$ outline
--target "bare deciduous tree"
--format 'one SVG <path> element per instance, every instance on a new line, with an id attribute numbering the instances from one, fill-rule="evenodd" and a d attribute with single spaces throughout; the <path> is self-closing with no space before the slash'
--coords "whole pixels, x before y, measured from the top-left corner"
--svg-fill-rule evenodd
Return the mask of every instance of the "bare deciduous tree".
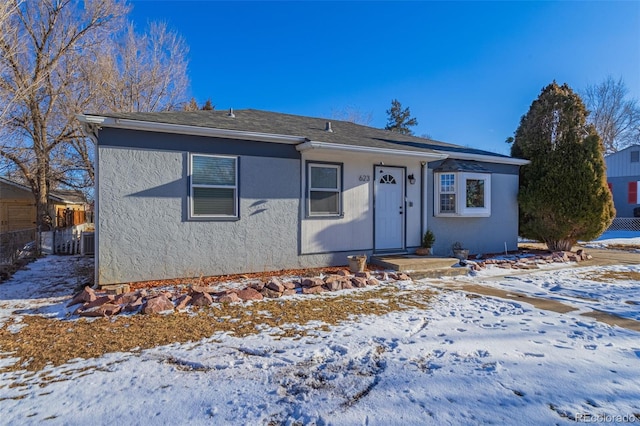
<path id="1" fill-rule="evenodd" d="M 118 35 L 116 42 L 104 47 L 106 51 L 100 52 L 84 63 L 79 71 L 83 74 L 81 79 L 82 85 L 75 90 L 84 91 L 84 96 L 76 98 L 78 102 L 75 108 L 77 112 L 146 112 L 182 109 L 186 104 L 189 81 L 187 75 L 188 59 L 187 61 L 188 47 L 184 39 L 175 32 L 170 31 L 164 23 L 150 23 L 147 33 L 136 34 L 133 24 L 128 25 L 123 33 Z M 75 151 L 74 159 L 77 165 L 86 171 L 86 184 L 92 184 L 94 180 L 93 140 L 79 136 L 70 143 Z"/>
<path id="2" fill-rule="evenodd" d="M 587 120 L 594 124 L 603 142 L 606 154 L 615 152 L 629 145 L 640 142 L 640 106 L 637 100 L 628 97 L 628 90 L 622 79 L 616 81 L 610 76 L 600 83 L 588 86 L 583 93 L 585 104 L 590 113 Z"/>
<path id="3" fill-rule="evenodd" d="M 123 25 L 129 7 L 121 0 L 86 0 L 82 3 L 72 0 L 9 0 L 12 12 L 4 22 L 0 21 L 0 111 L 5 111 L 5 130 L 0 136 L 0 158 L 18 172 L 32 189 L 36 199 L 38 225 L 45 225 L 50 221 L 47 216 L 49 191 L 57 185 L 81 187 L 93 183 L 93 142 L 83 134 L 75 117 L 80 112 L 113 112 L 156 111 L 178 108 L 186 98 L 187 78 L 187 48 L 184 40 L 175 33 L 168 31 L 165 24 L 151 24 L 147 34 L 136 34 L 132 25 Z"/>
<path id="4" fill-rule="evenodd" d="M 10 40 L 16 37 L 12 34 L 15 30 L 9 23 L 11 19 L 15 14 L 22 0 L 17 0 L 11 1 L 0 2 L 0 45 L 5 49 L 13 51 L 18 47 L 10 45 Z M 7 112 L 15 99 L 15 96 L 0 101 L 0 128 L 3 128 L 3 120 Z M 3 61 L 0 61 L 0 85 L 4 81 L 5 75 L 9 71 L 8 64 Z M 0 95 L 4 95 L 1 91 Z"/>
<path id="5" fill-rule="evenodd" d="M 104 101 L 103 109 L 108 111 L 129 112 L 144 112 L 180 109 L 185 103 L 189 81 L 187 77 L 188 56 L 188 47 L 183 38 L 175 32 L 169 30 L 165 23 L 150 23 L 147 33 L 136 33 L 133 23 L 129 25 L 120 42 L 114 45 L 112 55 L 102 55 L 101 67 L 104 75 L 101 97 Z"/>
<path id="6" fill-rule="evenodd" d="M 70 0 L 27 0 L 21 3 L 16 0 L 8 0 L 14 11 L 2 25 L 3 38 L 0 47 L 0 68 L 3 72 L 0 81 L 0 100 L 5 111 L 6 130 L 0 143 L 0 156 L 15 166 L 33 191 L 36 200 L 37 224 L 45 227 L 51 220 L 48 216 L 48 195 L 52 185 L 73 175 L 67 155 L 69 147 L 68 142 L 78 137 L 74 114 L 79 111 L 69 111 L 69 106 L 75 104 L 76 90 L 81 65 L 85 60 L 84 55 L 88 52 L 99 52 L 102 43 L 110 41 L 110 35 L 127 12 L 126 4 L 115 0 L 87 0 L 83 4 Z"/>
<path id="7" fill-rule="evenodd" d="M 339 110 L 332 110 L 332 118 L 339 120 L 350 122 L 367 126 L 371 125 L 372 119 L 372 112 L 365 113 L 361 111 L 357 108 L 353 106 L 348 106 L 344 108 Z"/>

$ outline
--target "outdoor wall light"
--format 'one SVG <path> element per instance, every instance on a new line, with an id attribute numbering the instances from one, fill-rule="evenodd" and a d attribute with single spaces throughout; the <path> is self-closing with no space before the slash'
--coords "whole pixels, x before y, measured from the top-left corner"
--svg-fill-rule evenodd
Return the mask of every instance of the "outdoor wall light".
<path id="1" fill-rule="evenodd" d="M 416 180 L 413 174 L 408 175 L 408 180 L 411 185 L 415 184 Z"/>

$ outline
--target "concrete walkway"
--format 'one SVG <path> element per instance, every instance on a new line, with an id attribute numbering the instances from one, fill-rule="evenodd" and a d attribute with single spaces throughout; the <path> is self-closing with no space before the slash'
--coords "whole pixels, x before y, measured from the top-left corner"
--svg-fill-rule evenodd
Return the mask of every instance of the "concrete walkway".
<path id="1" fill-rule="evenodd" d="M 530 304 L 539 309 L 561 313 L 574 312 L 578 309 L 558 301 L 536 297 L 512 291 L 508 291 L 486 286 L 470 281 L 466 282 L 461 279 L 454 281 L 437 281 L 436 285 L 440 288 L 445 290 L 462 291 L 467 293 L 511 300 Z M 567 263 L 566 268 L 577 267 L 619 265 L 635 265 L 640 264 L 640 253 L 627 252 L 619 250 L 585 249 L 594 258 L 588 261 Z M 599 311 L 583 312 L 579 315 L 589 317 L 612 326 L 617 326 L 640 332 L 640 321 L 635 320 Z M 507 276 L 524 275 L 541 270 L 510 270 L 503 275 L 484 278 L 486 280 L 500 280 Z"/>

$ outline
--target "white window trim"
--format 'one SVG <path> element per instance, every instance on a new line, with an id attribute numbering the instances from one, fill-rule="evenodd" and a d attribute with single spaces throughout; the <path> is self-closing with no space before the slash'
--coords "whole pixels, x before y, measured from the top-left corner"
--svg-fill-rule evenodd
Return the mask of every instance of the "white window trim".
<path id="1" fill-rule="evenodd" d="M 307 217 L 342 217 L 342 165 L 333 163 L 311 162 L 307 162 L 307 181 L 308 179 L 307 188 Z M 338 204 L 336 213 L 314 213 L 311 209 L 311 192 L 313 191 L 334 192 L 338 194 Z M 332 168 L 337 170 L 337 188 L 313 187 L 312 184 L 311 171 L 312 167 L 325 168 Z"/>
<path id="2" fill-rule="evenodd" d="M 491 217 L 491 173 L 451 172 L 439 172 L 434 174 L 434 212 L 436 217 Z M 455 184 L 456 188 L 455 197 L 455 212 L 440 212 L 440 194 L 448 194 L 451 192 L 441 192 L 441 181 L 440 176 L 454 174 L 455 176 Z M 476 208 L 476 207 L 466 207 L 466 184 L 468 179 L 475 180 L 484 180 L 484 193 L 485 207 Z"/>
<path id="3" fill-rule="evenodd" d="M 209 154 L 190 153 L 189 158 L 189 180 L 190 184 L 189 193 L 189 217 L 196 219 L 204 218 L 223 219 L 237 219 L 239 216 L 239 205 L 238 182 L 238 157 L 236 156 L 213 155 Z M 196 184 L 193 183 L 193 161 L 194 157 L 230 158 L 235 160 L 235 185 L 218 185 Z M 194 202 L 195 200 L 193 188 L 211 188 L 234 189 L 234 215 L 229 215 L 196 214 L 194 214 Z"/>

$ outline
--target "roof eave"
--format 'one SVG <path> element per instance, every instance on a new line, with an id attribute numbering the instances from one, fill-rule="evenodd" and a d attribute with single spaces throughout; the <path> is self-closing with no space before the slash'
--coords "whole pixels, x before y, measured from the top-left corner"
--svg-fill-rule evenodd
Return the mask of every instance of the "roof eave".
<path id="1" fill-rule="evenodd" d="M 486 162 L 502 164 L 515 165 L 520 166 L 529 164 L 530 160 L 508 157 L 494 156 L 488 155 L 467 153 L 449 152 L 449 157 L 451 158 L 463 160 L 470 160 Z M 447 151 L 436 151 L 443 153 Z"/>
<path id="2" fill-rule="evenodd" d="M 144 121 L 100 116 L 85 114 L 79 114 L 75 117 L 82 123 L 97 125 L 101 127 L 117 128 L 131 130 L 136 130 L 189 135 L 235 139 L 261 141 L 286 144 L 297 144 L 307 141 L 305 137 L 257 132 L 241 131 L 197 126 Z"/>
<path id="3" fill-rule="evenodd" d="M 413 151 L 384 148 L 340 144 L 317 141 L 307 141 L 296 146 L 296 148 L 299 152 L 303 152 L 311 150 L 319 150 L 340 151 L 347 152 L 366 153 L 382 155 L 393 155 L 411 157 L 417 157 L 425 159 L 429 159 L 429 161 L 435 161 L 447 158 L 449 153 L 431 151 L 427 152 L 421 151 Z"/>

